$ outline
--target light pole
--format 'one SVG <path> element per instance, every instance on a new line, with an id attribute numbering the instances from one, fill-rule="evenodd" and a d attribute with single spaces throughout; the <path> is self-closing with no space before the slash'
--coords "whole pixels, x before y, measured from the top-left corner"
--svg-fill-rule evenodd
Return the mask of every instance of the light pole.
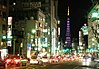
<path id="1" fill-rule="evenodd" d="M 13 47 L 13 54 L 15 54 L 15 43 L 16 39 L 14 38 L 13 44 L 14 42 Z"/>

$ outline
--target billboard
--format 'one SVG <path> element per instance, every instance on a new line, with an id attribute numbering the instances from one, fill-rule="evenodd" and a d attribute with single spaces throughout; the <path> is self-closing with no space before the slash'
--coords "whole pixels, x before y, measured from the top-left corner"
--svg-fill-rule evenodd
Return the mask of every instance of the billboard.
<path id="1" fill-rule="evenodd" d="M 84 27 L 83 25 L 81 29 L 83 33 L 83 35 L 88 35 L 88 26 L 84 25 Z"/>
<path id="2" fill-rule="evenodd" d="M 7 46 L 12 46 L 12 42 L 11 37 L 12 39 L 12 17 L 8 17 L 8 21 L 7 32 L 7 39 L 9 39 L 7 42 Z"/>

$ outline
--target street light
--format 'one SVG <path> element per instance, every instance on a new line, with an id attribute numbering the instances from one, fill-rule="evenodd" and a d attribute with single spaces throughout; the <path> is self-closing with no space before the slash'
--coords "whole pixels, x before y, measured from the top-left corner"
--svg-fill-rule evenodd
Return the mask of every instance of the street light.
<path id="1" fill-rule="evenodd" d="M 67 41 L 65 41 L 65 46 L 67 43 Z"/>
<path id="2" fill-rule="evenodd" d="M 32 31 L 33 35 L 36 31 L 34 28 Z"/>
<path id="3" fill-rule="evenodd" d="M 13 4 L 14 5 L 16 5 L 15 1 Z"/>

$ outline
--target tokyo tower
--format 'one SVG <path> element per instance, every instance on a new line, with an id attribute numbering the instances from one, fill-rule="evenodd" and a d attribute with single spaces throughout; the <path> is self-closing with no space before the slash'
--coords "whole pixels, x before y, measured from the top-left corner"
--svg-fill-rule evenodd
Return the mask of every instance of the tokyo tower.
<path id="1" fill-rule="evenodd" d="M 67 16 L 67 20 L 66 24 L 67 22 L 66 27 L 66 38 L 65 45 L 66 43 L 66 48 L 70 48 L 69 49 L 72 47 L 71 44 L 71 35 L 70 28 L 70 24 L 69 11 L 69 7 L 68 5 L 68 11 Z"/>

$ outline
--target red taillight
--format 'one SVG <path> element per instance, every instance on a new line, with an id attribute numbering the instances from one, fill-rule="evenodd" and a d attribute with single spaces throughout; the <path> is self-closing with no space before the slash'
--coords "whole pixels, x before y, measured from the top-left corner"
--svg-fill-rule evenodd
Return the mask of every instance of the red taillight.
<path id="1" fill-rule="evenodd" d="M 20 61 L 20 59 L 14 59 L 15 63 L 19 63 Z"/>
<path id="2" fill-rule="evenodd" d="M 7 59 L 6 62 L 7 64 L 11 62 L 11 59 Z"/>

